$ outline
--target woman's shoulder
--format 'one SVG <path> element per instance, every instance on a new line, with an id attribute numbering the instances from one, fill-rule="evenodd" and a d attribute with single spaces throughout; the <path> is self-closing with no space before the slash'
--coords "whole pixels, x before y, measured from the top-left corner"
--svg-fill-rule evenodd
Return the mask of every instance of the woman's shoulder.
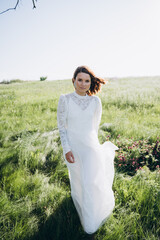
<path id="1" fill-rule="evenodd" d="M 96 99 L 100 99 L 100 97 L 96 95 L 92 95 L 92 97 L 94 97 Z"/>
<path id="2" fill-rule="evenodd" d="M 63 102 L 68 103 L 70 97 L 72 93 L 64 93 L 66 94 L 61 94 L 59 98 L 59 100 Z"/>
<path id="3" fill-rule="evenodd" d="M 61 94 L 59 97 L 59 100 L 64 100 L 65 96 L 65 94 Z"/>
<path id="4" fill-rule="evenodd" d="M 101 102 L 101 101 L 100 97 L 96 95 L 92 95 L 92 96 L 96 102 Z"/>
<path id="5" fill-rule="evenodd" d="M 63 99 L 67 98 L 70 94 L 71 93 L 67 93 L 65 94 L 61 94 L 59 98 Z"/>

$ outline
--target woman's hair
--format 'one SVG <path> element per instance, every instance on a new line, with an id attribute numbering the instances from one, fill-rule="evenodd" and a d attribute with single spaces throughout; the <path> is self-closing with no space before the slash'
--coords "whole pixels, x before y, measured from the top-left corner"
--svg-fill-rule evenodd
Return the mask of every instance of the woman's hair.
<path id="1" fill-rule="evenodd" d="M 101 87 L 101 84 L 105 84 L 106 82 L 105 80 L 99 77 L 96 77 L 93 71 L 91 70 L 86 66 L 78 66 L 73 75 L 72 81 L 74 84 L 74 80 L 75 80 L 77 75 L 82 72 L 90 75 L 91 79 L 91 84 L 90 89 L 86 92 L 88 95 L 92 95 L 98 93 L 96 92 L 100 91 Z"/>

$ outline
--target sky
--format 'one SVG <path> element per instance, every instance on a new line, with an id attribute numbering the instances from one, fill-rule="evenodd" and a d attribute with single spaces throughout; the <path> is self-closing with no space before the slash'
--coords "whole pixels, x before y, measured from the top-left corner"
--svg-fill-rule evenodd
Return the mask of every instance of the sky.
<path id="1" fill-rule="evenodd" d="M 21 0 L 19 5 L 16 10 L 10 11 L 0 15 L 0 81 L 5 80 L 17 79 L 26 80 L 38 80 L 43 76 L 47 76 L 47 80 L 71 79 L 76 68 L 81 65 L 86 65 L 92 69 L 98 77 L 117 77 L 140 76 L 160 76 L 160 0 L 38 0 L 36 4 L 36 9 L 32 9 L 32 0 Z M 15 5 L 16 0 L 0 0 L 0 12 Z"/>

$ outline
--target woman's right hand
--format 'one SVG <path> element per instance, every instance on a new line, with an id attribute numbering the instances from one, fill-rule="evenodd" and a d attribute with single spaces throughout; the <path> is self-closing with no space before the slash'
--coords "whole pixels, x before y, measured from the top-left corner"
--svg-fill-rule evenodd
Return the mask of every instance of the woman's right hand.
<path id="1" fill-rule="evenodd" d="M 69 163 L 74 163 L 75 161 L 73 154 L 70 150 L 69 153 L 68 151 L 65 155 L 66 159 Z"/>

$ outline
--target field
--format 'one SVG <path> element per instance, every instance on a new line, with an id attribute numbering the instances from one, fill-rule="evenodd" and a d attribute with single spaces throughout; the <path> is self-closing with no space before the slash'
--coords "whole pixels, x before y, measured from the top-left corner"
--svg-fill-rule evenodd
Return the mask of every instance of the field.
<path id="1" fill-rule="evenodd" d="M 82 229 L 70 195 L 70 188 L 67 168 L 63 160 L 63 156 L 57 124 L 57 107 L 59 96 L 63 93 L 68 93 L 74 91 L 71 80 L 48 81 L 14 82 L 8 84 L 0 84 L 0 239 L 7 240 L 86 240 L 90 238 Z M 109 140 L 119 146 L 115 160 L 115 177 L 113 187 L 116 203 L 113 213 L 107 221 L 96 233 L 96 240 L 160 240 L 160 145 L 159 141 L 160 133 L 160 77 L 135 78 L 109 79 L 108 84 L 104 85 L 98 95 L 102 101 L 103 112 L 99 130 L 99 142 Z"/>

